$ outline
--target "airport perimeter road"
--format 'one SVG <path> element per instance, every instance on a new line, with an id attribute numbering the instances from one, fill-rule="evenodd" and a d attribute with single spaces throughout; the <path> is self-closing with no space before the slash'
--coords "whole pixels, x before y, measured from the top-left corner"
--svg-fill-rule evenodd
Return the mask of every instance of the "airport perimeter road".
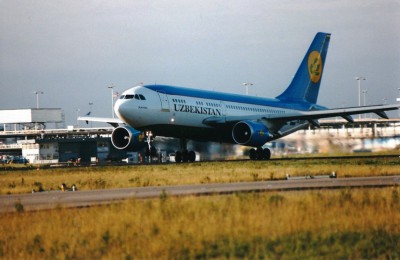
<path id="1" fill-rule="evenodd" d="M 220 194 L 226 194 L 238 192 L 254 192 L 280 190 L 282 191 L 289 190 L 318 189 L 353 187 L 380 187 L 400 185 L 400 175 L 395 176 L 344 178 L 326 178 L 304 179 L 297 179 L 274 181 L 246 182 L 235 183 L 170 186 L 145 187 L 99 190 L 68 192 L 54 191 L 29 194 L 5 195 L 0 195 L 0 212 L 15 212 L 17 207 L 22 205 L 24 210 L 38 210 L 49 209 L 59 207 L 82 207 L 94 205 L 105 204 L 131 198 L 142 199 L 159 197 L 163 194 L 170 196 L 205 195 Z"/>

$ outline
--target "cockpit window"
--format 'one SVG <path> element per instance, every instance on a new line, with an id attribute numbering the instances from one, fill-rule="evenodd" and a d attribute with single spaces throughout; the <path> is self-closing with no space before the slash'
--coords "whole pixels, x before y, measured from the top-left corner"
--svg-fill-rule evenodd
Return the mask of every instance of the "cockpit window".
<path id="1" fill-rule="evenodd" d="M 135 99 L 140 100 L 146 100 L 146 98 L 141 94 L 135 94 Z"/>
<path id="2" fill-rule="evenodd" d="M 120 99 L 133 99 L 142 100 L 146 100 L 146 98 L 141 94 L 130 94 L 126 95 L 121 95 Z"/>

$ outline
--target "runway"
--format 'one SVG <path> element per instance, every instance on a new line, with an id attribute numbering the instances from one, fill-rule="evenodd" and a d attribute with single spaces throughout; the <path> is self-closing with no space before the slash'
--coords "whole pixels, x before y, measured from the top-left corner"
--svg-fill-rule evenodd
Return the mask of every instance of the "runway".
<path id="1" fill-rule="evenodd" d="M 195 196 L 206 195 L 229 194 L 239 192 L 285 191 L 292 190 L 319 189 L 328 189 L 350 187 L 377 187 L 396 186 L 400 185 L 400 175 L 394 176 L 365 177 L 349 178 L 328 178 L 300 179 L 271 181 L 249 182 L 230 183 L 218 184 L 202 184 L 190 185 L 168 186 L 144 187 L 113 189 L 67 192 L 56 191 L 29 194 L 3 195 L 0 196 L 0 213 L 12 212 L 16 212 L 16 205 L 23 206 L 24 211 L 41 210 L 64 207 L 85 207 L 95 205 L 105 204 L 133 198 L 138 199 L 144 199 L 155 198 L 166 195 L 169 196 L 186 196 L 190 195 Z"/>

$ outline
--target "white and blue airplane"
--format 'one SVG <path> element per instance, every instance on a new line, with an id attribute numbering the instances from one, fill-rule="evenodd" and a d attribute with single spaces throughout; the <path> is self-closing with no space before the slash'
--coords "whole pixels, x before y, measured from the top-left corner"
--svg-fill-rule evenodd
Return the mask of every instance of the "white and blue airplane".
<path id="1" fill-rule="evenodd" d="M 270 149 L 261 147 L 268 142 L 286 136 L 299 130 L 308 128 L 310 124 L 319 128 L 318 119 L 340 116 L 349 122 L 353 122 L 351 115 L 366 113 L 374 113 L 383 118 L 388 118 L 385 111 L 398 109 L 400 105 L 381 105 L 330 109 L 316 104 L 325 64 L 330 37 L 330 33 L 317 33 L 298 69 L 291 83 L 281 94 L 274 98 L 267 98 L 210 91 L 163 85 L 142 85 L 125 90 L 115 104 L 114 110 L 118 118 L 103 118 L 81 117 L 79 120 L 103 122 L 109 123 L 116 127 L 112 133 L 111 141 L 116 148 L 135 150 L 143 148 L 146 143 L 145 133 L 150 133 L 154 136 L 180 138 L 181 150 L 176 153 L 176 161 L 194 161 L 196 156 L 195 152 L 187 150 L 186 140 L 221 142 L 235 144 L 252 147 L 250 151 L 250 159 L 269 159 L 271 155 Z"/>

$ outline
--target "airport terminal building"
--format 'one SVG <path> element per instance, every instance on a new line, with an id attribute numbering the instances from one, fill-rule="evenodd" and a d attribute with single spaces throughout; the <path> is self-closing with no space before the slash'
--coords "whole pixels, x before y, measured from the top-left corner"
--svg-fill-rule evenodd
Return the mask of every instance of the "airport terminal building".
<path id="1" fill-rule="evenodd" d="M 71 162 L 78 160 L 83 163 L 98 161 L 114 160 L 127 157 L 126 151 L 121 151 L 114 148 L 111 143 L 110 136 L 112 128 L 78 128 L 71 126 L 60 129 L 46 129 L 47 124 L 63 125 L 64 121 L 62 109 L 30 109 L 0 110 L 0 123 L 1 127 L 0 136 L 0 156 L 5 158 L 18 157 L 22 157 L 28 159 L 30 163 L 48 163 Z"/>

